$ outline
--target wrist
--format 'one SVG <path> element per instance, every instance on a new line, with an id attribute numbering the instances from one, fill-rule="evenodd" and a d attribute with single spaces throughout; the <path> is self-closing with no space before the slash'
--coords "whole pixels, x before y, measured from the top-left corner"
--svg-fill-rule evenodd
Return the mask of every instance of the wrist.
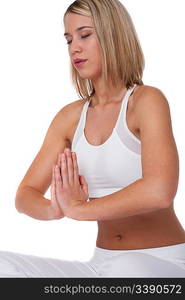
<path id="1" fill-rule="evenodd" d="M 90 219 L 88 219 L 89 203 L 91 202 L 83 202 L 85 203 L 80 203 L 76 205 L 69 209 L 68 210 L 66 213 L 66 217 L 74 219 L 80 221 L 86 221 Z"/>
<path id="2" fill-rule="evenodd" d="M 65 217 L 65 216 L 61 209 L 59 208 L 54 207 L 51 202 L 51 200 L 47 200 L 49 201 L 48 203 L 46 212 L 47 216 L 47 220 L 53 220 L 60 219 L 64 217 Z"/>

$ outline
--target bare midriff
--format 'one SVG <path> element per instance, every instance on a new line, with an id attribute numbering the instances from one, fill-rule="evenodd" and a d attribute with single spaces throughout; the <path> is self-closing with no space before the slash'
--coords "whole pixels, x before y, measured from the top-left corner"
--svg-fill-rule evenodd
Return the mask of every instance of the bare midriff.
<path id="1" fill-rule="evenodd" d="M 121 250 L 152 248 L 157 247 L 168 246 L 183 243 L 185 242 L 185 232 L 179 221 L 175 214 L 173 206 L 172 207 L 160 210 L 151 213 L 147 213 L 135 216 L 127 217 L 118 220 L 114 220 L 98 221 L 98 231 L 96 243 L 96 246 L 104 249 Z"/>

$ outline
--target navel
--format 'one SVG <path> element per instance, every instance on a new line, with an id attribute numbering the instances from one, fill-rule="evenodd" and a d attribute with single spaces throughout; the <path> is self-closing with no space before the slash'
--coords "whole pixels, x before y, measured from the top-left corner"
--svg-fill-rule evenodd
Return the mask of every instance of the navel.
<path id="1" fill-rule="evenodd" d="M 117 240 L 121 240 L 123 238 L 121 234 L 119 234 L 115 236 Z"/>

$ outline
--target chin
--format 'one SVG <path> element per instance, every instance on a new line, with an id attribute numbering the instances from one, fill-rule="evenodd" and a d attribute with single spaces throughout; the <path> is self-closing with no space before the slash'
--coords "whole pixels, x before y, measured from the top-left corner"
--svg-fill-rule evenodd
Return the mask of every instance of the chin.
<path id="1" fill-rule="evenodd" d="M 79 76 L 83 79 L 87 79 L 91 80 L 95 77 L 89 75 L 81 74 L 79 72 Z"/>

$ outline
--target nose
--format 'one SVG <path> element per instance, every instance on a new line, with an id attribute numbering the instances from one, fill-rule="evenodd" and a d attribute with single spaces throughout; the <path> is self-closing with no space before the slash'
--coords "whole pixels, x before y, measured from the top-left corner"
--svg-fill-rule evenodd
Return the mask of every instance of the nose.
<path id="1" fill-rule="evenodd" d="M 70 44 L 70 54 L 73 55 L 77 52 L 81 52 L 82 51 L 82 47 L 80 43 L 80 41 L 73 39 Z"/>

